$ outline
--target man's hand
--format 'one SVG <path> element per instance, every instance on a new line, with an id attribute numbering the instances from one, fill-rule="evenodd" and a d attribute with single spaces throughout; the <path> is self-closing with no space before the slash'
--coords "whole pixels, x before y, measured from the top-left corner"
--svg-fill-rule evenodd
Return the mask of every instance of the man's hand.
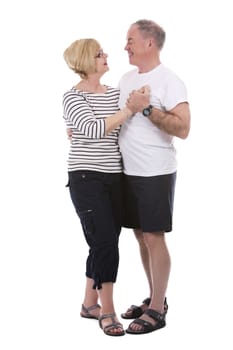
<path id="1" fill-rule="evenodd" d="M 144 86 L 142 86 L 139 90 L 135 90 L 141 93 L 148 94 L 150 94 L 150 86 L 146 85 Z"/>
<path id="2" fill-rule="evenodd" d="M 144 86 L 137 90 L 133 90 L 130 94 L 127 100 L 126 105 L 134 114 L 138 112 L 140 112 L 150 104 L 150 87 L 148 86 Z"/>
<path id="3" fill-rule="evenodd" d="M 70 141 L 72 140 L 72 129 L 71 128 L 67 128 L 66 130 L 67 136 Z"/>

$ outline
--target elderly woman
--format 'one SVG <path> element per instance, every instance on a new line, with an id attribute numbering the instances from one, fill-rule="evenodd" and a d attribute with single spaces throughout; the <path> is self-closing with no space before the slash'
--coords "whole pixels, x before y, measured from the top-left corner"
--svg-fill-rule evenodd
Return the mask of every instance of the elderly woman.
<path id="1" fill-rule="evenodd" d="M 122 221 L 122 161 L 118 143 L 118 138 L 120 126 L 125 120 L 133 115 L 133 111 L 126 106 L 120 111 L 118 106 L 119 90 L 115 88 L 101 84 L 100 79 L 109 69 L 107 61 L 107 55 L 95 39 L 81 39 L 72 43 L 64 52 L 64 58 L 69 68 L 80 76 L 80 81 L 68 91 L 64 93 L 63 98 L 64 117 L 67 127 L 72 129 L 71 143 L 68 161 L 68 183 L 71 199 L 80 220 L 84 235 L 89 248 L 89 252 L 86 262 L 86 285 L 84 299 L 80 315 L 86 318 L 95 318 L 99 320 L 99 325 L 107 335 L 116 336 L 125 335 L 124 330 L 115 313 L 113 297 L 113 286 L 116 281 L 119 261 L 118 243 Z"/>

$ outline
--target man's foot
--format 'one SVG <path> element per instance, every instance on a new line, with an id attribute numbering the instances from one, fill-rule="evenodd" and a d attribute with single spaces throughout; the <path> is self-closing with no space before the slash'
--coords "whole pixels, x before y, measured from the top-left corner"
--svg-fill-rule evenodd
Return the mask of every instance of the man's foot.
<path id="1" fill-rule="evenodd" d="M 155 310 L 148 308 L 143 314 L 140 318 L 136 318 L 129 326 L 126 330 L 127 333 L 132 334 L 143 334 L 151 332 L 157 330 L 166 326 L 166 319 L 165 321 L 166 316 L 166 312 L 162 313 L 159 312 Z"/>
<path id="2" fill-rule="evenodd" d="M 132 305 L 128 308 L 126 312 L 121 314 L 121 317 L 125 319 L 134 319 L 140 317 L 148 307 L 150 303 L 151 299 L 150 298 L 146 298 L 142 303 L 140 306 Z"/>

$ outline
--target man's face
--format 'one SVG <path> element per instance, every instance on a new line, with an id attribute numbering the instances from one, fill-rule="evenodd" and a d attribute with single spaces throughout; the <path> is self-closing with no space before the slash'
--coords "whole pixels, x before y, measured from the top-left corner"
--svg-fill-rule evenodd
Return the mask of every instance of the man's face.
<path id="1" fill-rule="evenodd" d="M 132 25 L 129 29 L 127 35 L 127 43 L 124 49 L 128 52 L 129 60 L 130 64 L 138 66 L 142 61 L 146 54 L 147 50 L 148 39 L 143 38 L 142 34 L 141 33 L 138 29 L 138 25 Z"/>

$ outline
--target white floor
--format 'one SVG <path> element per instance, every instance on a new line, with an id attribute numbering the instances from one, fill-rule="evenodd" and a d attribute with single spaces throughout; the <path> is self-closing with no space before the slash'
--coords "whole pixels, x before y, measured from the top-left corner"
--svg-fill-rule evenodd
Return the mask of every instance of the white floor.
<path id="1" fill-rule="evenodd" d="M 199 232 L 196 229 L 197 224 L 190 222 L 187 227 L 177 220 L 177 228 L 167 239 L 173 261 L 170 281 L 167 295 L 169 307 L 166 328 L 146 335 L 127 335 L 117 338 L 106 336 L 99 327 L 97 321 L 84 319 L 79 316 L 81 302 L 83 297 L 84 271 L 86 248 L 78 222 L 65 190 L 62 198 L 57 197 L 57 204 L 53 203 L 55 211 L 50 208 L 49 196 L 42 209 L 37 208 L 37 214 L 33 216 L 33 210 L 28 212 L 28 222 L 20 223 L 20 218 L 12 216 L 8 233 L 3 242 L 5 249 L 1 255 L 1 311 L 0 315 L 1 325 L 1 333 L 0 342 L 2 350 L 74 350 L 85 346 L 116 349 L 127 346 L 139 349 L 149 346 L 158 349 L 169 350 L 175 348 L 182 350 L 210 349 L 214 346 L 225 350 L 232 349 L 231 314 L 232 306 L 231 263 L 231 246 L 223 238 L 218 240 L 218 232 L 203 230 Z M 121 256 L 118 280 L 115 289 L 115 301 L 118 314 L 126 310 L 129 305 L 138 303 L 147 296 L 145 278 L 141 267 L 136 243 L 131 231 L 124 229 L 121 236 L 120 247 Z M 126 328 L 130 321 L 121 320 Z M 11 231 L 12 224 L 16 230 Z"/>

